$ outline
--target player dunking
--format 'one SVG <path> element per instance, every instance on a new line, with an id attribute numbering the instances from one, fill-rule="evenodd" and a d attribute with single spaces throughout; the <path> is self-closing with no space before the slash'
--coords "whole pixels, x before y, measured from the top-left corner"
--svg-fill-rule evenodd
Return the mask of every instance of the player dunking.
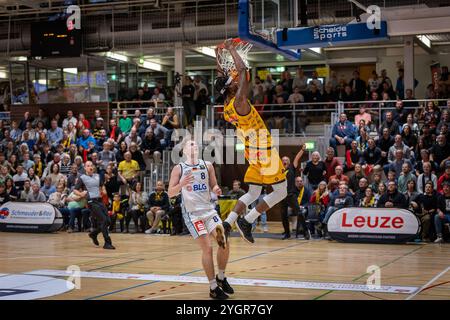
<path id="1" fill-rule="evenodd" d="M 214 299 L 227 299 L 234 291 L 224 275 L 229 256 L 229 247 L 226 243 L 222 222 L 211 200 L 211 189 L 216 195 L 221 195 L 221 190 L 217 183 L 214 168 L 210 162 L 206 162 L 198 158 L 198 147 L 194 140 L 190 140 L 183 146 L 183 153 L 186 157 L 186 161 L 175 166 L 172 171 L 169 184 L 168 193 L 170 198 L 175 197 L 181 192 L 182 199 L 183 217 L 188 228 L 192 236 L 198 243 L 202 251 L 202 265 L 210 284 L 210 297 Z M 213 253 L 211 242 L 211 236 L 216 239 L 219 245 L 217 253 L 218 274 L 215 276 Z"/>
<path id="2" fill-rule="evenodd" d="M 283 166 L 277 150 L 272 144 L 272 138 L 263 120 L 247 98 L 250 84 L 248 70 L 243 60 L 236 49 L 234 40 L 229 39 L 224 42 L 223 49 L 219 46 L 216 50 L 217 57 L 219 57 L 219 50 L 227 49 L 234 60 L 236 74 L 231 74 L 222 68 L 218 60 L 217 66 L 219 73 L 224 75 L 216 79 L 215 87 L 224 97 L 224 119 L 236 127 L 237 135 L 245 145 L 245 156 L 249 165 L 243 181 L 249 185 L 249 191 L 239 199 L 236 205 L 223 224 L 227 240 L 234 221 L 243 239 L 251 243 L 255 243 L 251 232 L 252 224 L 262 212 L 266 211 L 282 200 L 287 196 L 287 189 L 286 176 L 283 170 Z M 267 195 L 248 214 L 243 217 L 247 207 L 259 198 L 263 185 L 271 185 L 274 191 Z"/>

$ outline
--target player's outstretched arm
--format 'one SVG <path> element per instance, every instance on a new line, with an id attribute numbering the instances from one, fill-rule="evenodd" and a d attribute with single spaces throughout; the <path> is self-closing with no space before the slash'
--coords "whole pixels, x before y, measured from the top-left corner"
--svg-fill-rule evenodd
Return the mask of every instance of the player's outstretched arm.
<path id="1" fill-rule="evenodd" d="M 234 106 L 239 115 L 247 115 L 250 111 L 250 107 L 248 103 L 248 94 L 250 86 L 247 68 L 244 62 L 238 52 L 237 52 L 232 39 L 225 40 L 225 47 L 230 53 L 234 61 L 239 77 L 238 81 L 239 85 L 235 98 L 235 102 Z"/>

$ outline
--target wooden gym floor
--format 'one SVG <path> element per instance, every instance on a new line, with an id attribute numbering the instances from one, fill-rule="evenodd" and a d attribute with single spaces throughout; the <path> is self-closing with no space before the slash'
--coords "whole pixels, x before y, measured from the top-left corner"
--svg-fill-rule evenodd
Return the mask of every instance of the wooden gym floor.
<path id="1" fill-rule="evenodd" d="M 258 238 L 253 246 L 238 238 L 232 237 L 230 260 L 227 270 L 227 277 L 236 278 L 365 284 L 368 276 L 366 272 L 368 266 L 377 264 L 381 269 L 381 285 L 413 286 L 423 289 L 412 299 L 450 299 L 450 244 L 411 244 L 399 245 L 347 244 L 322 240 L 305 241 L 293 239 L 286 241 L 276 239 Z M 55 234 L 0 233 L 0 273 L 18 274 L 40 269 L 64 270 L 71 265 L 78 265 L 82 271 L 121 273 L 202 276 L 199 248 L 190 236 L 170 236 L 135 234 L 112 234 L 113 243 L 118 250 L 112 251 L 94 247 L 86 233 L 61 233 Z M 81 288 L 47 299 L 209 299 L 207 284 L 87 278 L 81 278 Z M 305 289 L 296 289 L 279 287 L 235 286 L 235 293 L 232 299 L 313 299 L 317 300 L 334 299 L 358 299 L 393 300 L 406 298 L 411 294 L 369 293 L 350 291 Z M 280 231 L 279 222 L 270 223 L 272 233 Z"/>

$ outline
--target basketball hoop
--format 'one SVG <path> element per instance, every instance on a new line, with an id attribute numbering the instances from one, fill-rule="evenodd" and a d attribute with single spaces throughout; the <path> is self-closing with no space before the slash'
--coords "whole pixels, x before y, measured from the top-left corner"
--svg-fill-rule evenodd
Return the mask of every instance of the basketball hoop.
<path id="1" fill-rule="evenodd" d="M 233 77 L 234 80 L 237 80 L 238 74 L 233 58 L 228 50 L 224 48 L 224 43 L 217 46 L 218 49 L 216 58 L 218 63 L 226 75 Z M 247 69 L 249 68 L 248 57 L 248 53 L 251 49 L 253 45 L 238 38 L 232 40 L 237 52 L 242 59 Z"/>

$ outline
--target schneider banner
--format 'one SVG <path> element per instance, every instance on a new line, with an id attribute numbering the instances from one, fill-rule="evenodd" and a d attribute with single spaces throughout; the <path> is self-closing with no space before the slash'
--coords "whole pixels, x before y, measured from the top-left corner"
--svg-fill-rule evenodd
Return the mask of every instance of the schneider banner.
<path id="1" fill-rule="evenodd" d="M 63 222 L 61 212 L 49 203 L 37 203 L 15 202 L 8 202 L 0 206 L 0 231 L 19 232 L 55 232 L 61 228 Z"/>
<path id="2" fill-rule="evenodd" d="M 384 243 L 402 243 L 413 240 L 420 231 L 421 225 L 419 220 L 414 213 L 404 209 L 390 208 L 344 208 L 336 211 L 331 215 L 328 224 L 328 231 L 331 237 L 336 240 L 346 242 L 361 242 Z"/>

